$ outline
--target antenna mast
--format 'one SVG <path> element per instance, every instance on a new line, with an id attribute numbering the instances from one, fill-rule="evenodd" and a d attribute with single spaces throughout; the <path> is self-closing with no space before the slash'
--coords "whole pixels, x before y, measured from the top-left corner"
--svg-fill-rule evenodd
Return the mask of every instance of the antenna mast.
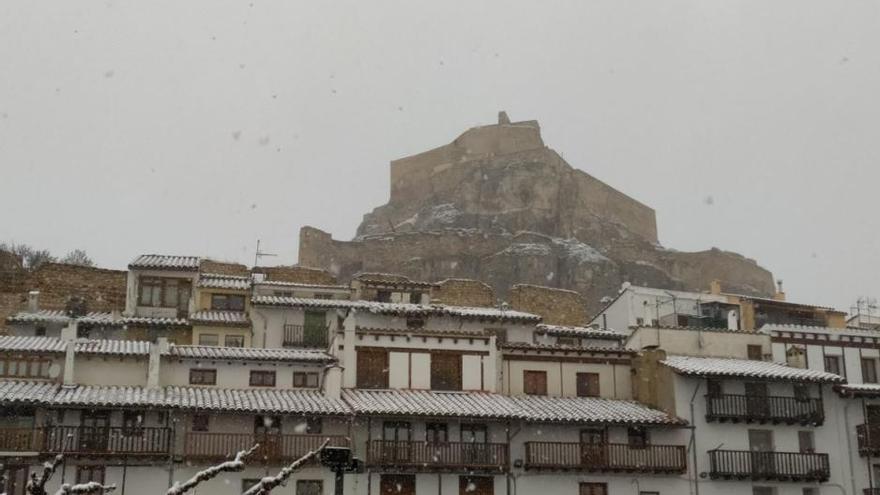
<path id="1" fill-rule="evenodd" d="M 254 267 L 259 266 L 260 259 L 264 257 L 274 257 L 279 255 L 271 253 L 261 251 L 260 247 L 261 241 L 260 239 L 257 239 L 255 255 Z"/>

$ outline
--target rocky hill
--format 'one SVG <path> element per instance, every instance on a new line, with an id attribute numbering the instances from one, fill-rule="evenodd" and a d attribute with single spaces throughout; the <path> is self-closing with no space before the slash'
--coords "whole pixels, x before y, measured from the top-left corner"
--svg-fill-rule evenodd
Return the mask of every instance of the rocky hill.
<path id="1" fill-rule="evenodd" d="M 658 244 L 654 210 L 565 162 L 560 155 L 543 143 L 537 121 L 511 123 L 502 111 L 497 124 L 469 129 L 448 145 L 391 162 L 391 197 L 388 203 L 366 214 L 355 239 L 341 242 L 314 227 L 301 228 L 299 264 L 327 269 L 344 281 L 358 271 L 380 271 L 401 273 L 414 278 L 432 281 L 453 277 L 477 278 L 491 284 L 502 299 L 513 284 L 524 283 L 576 290 L 584 295 L 591 311 L 599 308 L 602 297 L 615 294 L 623 281 L 663 288 L 705 290 L 713 279 L 720 279 L 728 291 L 770 296 L 774 289 L 772 274 L 750 259 L 718 249 L 689 253 L 666 249 Z"/>

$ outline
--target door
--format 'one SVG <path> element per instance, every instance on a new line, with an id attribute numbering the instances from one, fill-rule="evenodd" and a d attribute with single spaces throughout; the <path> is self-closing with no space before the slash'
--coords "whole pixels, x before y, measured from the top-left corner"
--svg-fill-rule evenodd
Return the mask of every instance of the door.
<path id="1" fill-rule="evenodd" d="M 109 412 L 105 411 L 83 411 L 81 419 L 81 425 L 79 439 L 79 450 L 83 452 L 102 452 L 107 451 L 109 436 Z"/>
<path id="2" fill-rule="evenodd" d="M 460 476 L 460 482 L 459 495 L 494 495 L 494 478 L 489 476 Z"/>
<path id="3" fill-rule="evenodd" d="M 746 405 L 746 411 L 749 416 L 755 418 L 763 418 L 768 417 L 770 413 L 768 395 L 768 388 L 766 383 L 745 383 Z"/>
<path id="4" fill-rule="evenodd" d="M 7 465 L 4 472 L 5 484 L 0 484 L 0 489 L 2 489 L 4 494 L 9 495 L 26 495 L 26 489 L 28 470 L 28 466 L 14 465 Z"/>
<path id="5" fill-rule="evenodd" d="M 491 459 L 487 443 L 488 439 L 487 426 L 483 424 L 461 424 L 461 434 L 463 461 L 467 464 L 485 465 L 494 464 L 494 460 Z"/>
<path id="6" fill-rule="evenodd" d="M 411 439 L 412 431 L 410 423 L 406 422 L 389 421 L 383 424 L 383 447 L 381 453 L 382 460 L 387 464 L 402 463 L 409 463 L 411 456 Z"/>
<path id="7" fill-rule="evenodd" d="M 259 452 L 266 459 L 274 460 L 280 458 L 282 445 L 281 440 L 281 418 L 270 416 L 258 416 L 254 417 L 254 432 L 255 442 L 260 444 Z"/>
<path id="8" fill-rule="evenodd" d="M 583 466 L 600 467 L 607 465 L 606 438 L 606 431 L 603 429 L 586 429 L 580 431 L 580 461 Z"/>
<path id="9" fill-rule="evenodd" d="M 382 474 L 380 480 L 380 495 L 415 495 L 415 475 L 390 475 Z"/>
<path id="10" fill-rule="evenodd" d="M 326 313 L 318 311 L 306 311 L 304 315 L 303 342 L 305 347 L 315 347 L 322 348 L 326 346 L 327 336 L 327 327 L 325 319 Z"/>
<path id="11" fill-rule="evenodd" d="M 748 434 L 750 447 L 751 469 L 752 475 L 758 477 L 766 477 L 775 474 L 775 466 L 773 432 L 770 430 L 749 430 Z"/>

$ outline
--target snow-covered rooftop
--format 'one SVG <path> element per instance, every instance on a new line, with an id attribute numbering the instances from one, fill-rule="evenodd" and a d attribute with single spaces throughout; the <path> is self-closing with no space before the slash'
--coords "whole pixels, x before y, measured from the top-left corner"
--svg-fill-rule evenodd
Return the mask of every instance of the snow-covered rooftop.
<path id="1" fill-rule="evenodd" d="M 368 390 L 348 389 L 343 391 L 343 397 L 356 414 L 392 416 L 464 417 L 469 418 L 519 418 L 519 413 L 508 397 L 486 392 L 447 392 L 423 390 Z"/>
<path id="2" fill-rule="evenodd" d="M 46 382 L 33 382 L 0 380 L 0 404 L 26 404 L 56 407 L 143 407 L 165 409 L 180 409 L 225 412 L 288 414 L 325 414 L 330 415 L 349 414 L 350 408 L 340 399 L 332 399 L 315 390 L 265 389 L 228 389 L 209 387 L 170 386 L 152 389 L 143 387 L 121 386 L 98 386 L 80 385 L 68 387 Z"/>
<path id="3" fill-rule="evenodd" d="M 74 341 L 76 353 L 91 354 L 122 355 L 145 355 L 149 353 L 150 342 L 141 341 L 121 340 L 94 340 L 78 339 Z M 0 351 L 14 352 L 59 353 L 65 352 L 66 342 L 60 339 L 48 337 L 10 336 L 0 336 Z"/>
<path id="4" fill-rule="evenodd" d="M 353 309 L 378 314 L 436 316 L 454 316 L 462 318 L 508 321 L 528 321 L 535 322 L 540 321 L 540 316 L 524 312 L 494 308 L 470 307 L 397 303 L 389 303 L 359 300 L 355 301 L 345 300 L 315 299 L 274 296 L 253 296 L 252 301 L 253 305 L 337 309 Z"/>
<path id="5" fill-rule="evenodd" d="M 839 336 L 843 335 L 850 336 L 871 337 L 880 338 L 880 330 L 866 329 L 848 327 L 846 328 L 835 328 L 820 326 L 813 326 L 789 324 L 764 324 L 758 332 L 768 334 L 779 333 L 783 332 L 788 333 L 797 333 L 816 334 L 834 336 Z"/>
<path id="6" fill-rule="evenodd" d="M 247 315 L 243 312 L 235 311 L 206 310 L 202 311 L 198 311 L 190 315 L 190 322 L 193 324 L 222 326 L 233 326 L 250 327 L 251 322 Z"/>
<path id="7" fill-rule="evenodd" d="M 129 268 L 142 269 L 164 270 L 185 271 L 199 271 L 200 258 L 196 256 L 185 256 L 146 254 L 139 256 L 129 264 Z"/>
<path id="8" fill-rule="evenodd" d="M 840 383 L 845 381 L 843 377 L 833 374 L 815 370 L 796 368 L 775 362 L 727 358 L 718 358 L 683 356 L 668 356 L 662 363 L 680 374 L 692 376 L 727 377 L 755 378 L 768 380 L 783 381 L 829 383 Z"/>
<path id="9" fill-rule="evenodd" d="M 235 347 L 197 346 L 171 345 L 166 355 L 176 358 L 216 360 L 251 360 L 255 361 L 326 362 L 335 362 L 335 358 L 323 351 L 311 349 L 296 349 L 278 348 L 274 349 L 260 348 Z"/>
<path id="10" fill-rule="evenodd" d="M 880 384 L 871 384 L 863 383 L 861 384 L 845 384 L 836 386 L 836 390 L 843 396 L 873 398 L 880 397 Z"/>
<path id="11" fill-rule="evenodd" d="M 596 339 L 621 340 L 627 338 L 627 334 L 610 329 L 605 329 L 593 327 L 568 326 L 544 324 L 538 324 L 536 327 L 536 333 L 542 333 L 547 335 Z"/>
<path id="12" fill-rule="evenodd" d="M 269 280 L 264 280 L 259 282 L 255 282 L 255 285 L 277 287 L 305 288 L 312 289 L 339 290 L 349 291 L 351 287 L 344 285 L 331 285 L 313 284 L 298 282 L 279 281 Z"/>
<path id="13" fill-rule="evenodd" d="M 246 290 L 250 288 L 251 280 L 249 276 L 242 276 L 208 273 L 203 273 L 199 275 L 198 286 L 204 288 L 233 289 L 231 290 Z"/>
<path id="14" fill-rule="evenodd" d="M 574 345 L 520 342 L 507 342 L 499 345 L 503 350 L 546 352 L 579 354 L 600 353 L 635 354 L 635 351 L 626 348 L 614 346 L 585 345 L 581 346 Z"/>
<path id="15" fill-rule="evenodd" d="M 135 317 L 114 317 L 112 313 L 106 312 L 91 312 L 84 316 L 72 319 L 64 310 L 41 310 L 37 312 L 20 312 L 7 318 L 7 323 L 53 323 L 66 324 L 74 319 L 81 325 L 88 326 L 121 326 L 125 325 L 146 326 L 189 326 L 187 319 L 177 318 Z"/>
<path id="16" fill-rule="evenodd" d="M 687 423 L 683 420 L 669 415 L 661 411 L 653 409 L 634 401 L 585 397 L 516 396 L 509 398 L 523 414 L 523 419 L 538 422 L 566 422 L 608 424 L 672 425 L 682 425 Z"/>

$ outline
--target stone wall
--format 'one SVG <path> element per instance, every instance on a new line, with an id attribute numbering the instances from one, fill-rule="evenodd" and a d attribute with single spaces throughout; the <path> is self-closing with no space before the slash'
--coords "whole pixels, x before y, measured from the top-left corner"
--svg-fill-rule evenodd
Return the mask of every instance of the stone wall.
<path id="1" fill-rule="evenodd" d="M 238 263 L 217 261 L 208 259 L 205 259 L 200 261 L 200 273 L 207 273 L 238 276 L 248 276 L 250 272 L 246 265 Z"/>
<path id="2" fill-rule="evenodd" d="M 432 292 L 432 302 L 448 305 L 457 306 L 488 307 L 494 307 L 496 303 L 494 291 L 488 284 L 476 280 L 468 279 L 448 279 L 439 281 Z"/>
<path id="3" fill-rule="evenodd" d="M 318 268 L 312 268 L 296 265 L 292 266 L 256 267 L 253 270 L 254 273 L 261 273 L 265 275 L 267 280 L 274 281 L 321 285 L 337 285 L 337 279 L 326 270 Z"/>
<path id="4" fill-rule="evenodd" d="M 71 297 L 82 297 L 86 302 L 88 311 L 108 311 L 124 309 L 125 303 L 127 272 L 59 263 L 44 263 L 32 272 L 19 267 L 5 270 L 0 281 L 0 323 L 10 315 L 27 308 L 27 292 L 34 290 L 39 291 L 39 309 L 65 309 L 66 304 Z"/>
<path id="5" fill-rule="evenodd" d="M 544 323 L 558 325 L 581 326 L 587 324 L 587 317 L 586 304 L 583 297 L 578 292 L 567 290 L 523 284 L 518 284 L 511 288 L 509 294 L 509 304 L 512 309 L 540 315 Z"/>

